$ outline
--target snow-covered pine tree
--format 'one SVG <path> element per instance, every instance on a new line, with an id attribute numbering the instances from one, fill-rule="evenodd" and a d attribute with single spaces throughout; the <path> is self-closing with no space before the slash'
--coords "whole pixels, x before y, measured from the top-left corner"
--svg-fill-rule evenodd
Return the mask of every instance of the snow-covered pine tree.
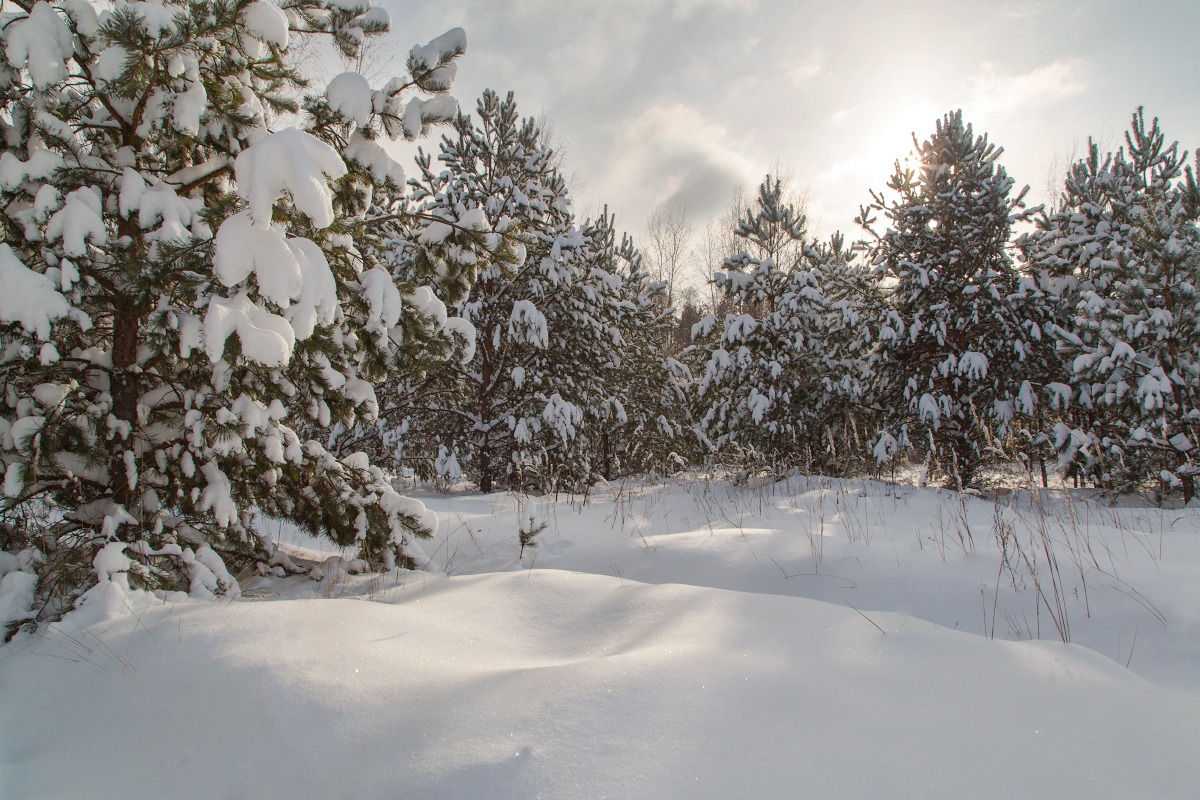
<path id="1" fill-rule="evenodd" d="M 1194 494 L 1195 448 L 1200 441 L 1200 237 L 1200 191 L 1177 141 L 1168 145 L 1156 118 L 1148 126 L 1141 108 L 1134 114 L 1122 148 L 1102 155 L 1096 142 L 1090 141 L 1088 155 L 1070 168 L 1059 208 L 1041 217 L 1025 245 L 1027 258 L 1059 298 L 1057 324 L 1053 329 L 1063 363 L 1058 393 L 1073 402 L 1052 433 L 1065 472 L 1113 490 L 1133 489 L 1152 478 L 1181 491 L 1189 501 Z"/>
<path id="2" fill-rule="evenodd" d="M 1012 182 L 998 160 L 1003 151 L 964 123 L 959 110 L 938 121 L 933 135 L 923 143 L 914 136 L 916 168 L 902 167 L 899 161 L 889 182 L 892 198 L 877 192 L 858 220 L 875 240 L 873 263 L 889 304 L 879 328 L 872 364 L 884 425 L 873 451 L 884 462 L 905 446 L 916 449 L 928 468 L 941 472 L 952 483 L 970 484 L 990 444 L 1008 433 L 1014 414 L 1031 410 L 1037 398 L 1022 371 L 1040 328 L 1022 318 L 1012 298 L 1020 290 L 1020 279 L 1007 250 L 1011 227 L 1023 206 L 1024 191 L 1011 196 Z M 875 232 L 873 212 L 882 213 L 888 226 L 882 234 Z"/>
<path id="3" fill-rule="evenodd" d="M 539 484 L 590 472 L 590 464 L 572 465 L 571 475 L 563 476 L 564 455 L 579 432 L 585 413 L 596 413 L 609 399 L 602 382 L 620 335 L 612 325 L 610 307 L 619 301 L 618 283 L 590 270 L 587 238 L 575 225 L 565 181 L 557 166 L 558 159 L 535 120 L 520 117 L 514 98 L 486 91 L 477 104 L 476 119 L 461 114 L 455 122 L 455 135 L 443 137 L 438 169 L 424 153 L 419 160 L 421 172 L 414 194 L 420 215 L 453 218 L 465 213 L 478 214 L 487 229 L 519 244 L 519 251 L 477 258 L 478 280 L 453 311 L 476 331 L 471 358 L 429 373 L 428 400 L 389 419 L 391 430 L 405 430 L 404 456 L 432 465 L 454 466 L 489 492 L 503 479 L 512 485 Z M 399 249 L 402 261 L 419 262 L 426 237 Z"/>
<path id="4" fill-rule="evenodd" d="M 861 244 L 847 245 L 841 232 L 835 232 L 828 242 L 817 242 L 807 250 L 807 257 L 825 300 L 821 313 L 814 323 L 818 328 L 814 353 L 819 356 L 816 367 L 824 391 L 817 396 L 819 417 L 824 435 L 821 467 L 830 474 L 846 475 L 868 473 L 876 466 L 869 456 L 868 440 L 878 428 L 879 417 L 873 394 L 875 378 L 871 371 L 872 330 L 869 321 L 877 317 L 884 302 L 878 283 L 861 256 L 864 250 Z"/>
<path id="5" fill-rule="evenodd" d="M 607 338 L 588 353 L 589 357 L 605 351 L 607 360 L 598 374 L 601 401 L 585 405 L 584 422 L 576 441 L 565 456 L 588 470 L 577 475 L 576 480 L 589 480 L 597 474 L 607 480 L 635 472 L 643 472 L 666 464 L 676 440 L 683 428 L 664 357 L 673 324 L 671 311 L 663 301 L 668 288 L 664 281 L 654 281 L 644 268 L 641 255 L 627 234 L 617 243 L 614 217 L 605 210 L 597 219 L 586 221 L 581 228 L 585 244 L 581 255 L 589 269 L 588 281 L 603 288 L 599 309 Z"/>
<path id="6" fill-rule="evenodd" d="M 667 346 L 669 356 L 676 356 L 692 344 L 691 329 L 706 316 L 704 301 L 700 288 L 694 285 L 689 285 L 676 293 L 678 299 L 675 306 L 675 321 Z"/>
<path id="7" fill-rule="evenodd" d="M 432 522 L 420 504 L 396 493 L 382 472 L 362 456 L 335 459 L 317 438 L 302 439 L 295 431 L 371 417 L 377 406 L 371 383 L 391 357 L 402 304 L 391 278 L 357 247 L 374 222 L 364 215 L 369 195 L 399 192 L 405 178 L 375 141 L 380 135 L 414 137 L 455 112 L 447 91 L 466 41 L 458 29 L 410 52 L 407 74 L 375 91 L 356 73 L 344 73 L 301 101 L 305 81 L 287 56 L 297 37 L 328 35 L 347 54 L 389 26 L 386 13 L 362 0 L 164 0 L 158 3 L 14 2 L 3 5 L 0 57 L 0 189 L 4 243 L 0 247 L 0 451 L 5 473 L 2 513 L 7 547 L 22 535 L 15 524 L 29 510 L 51 506 L 49 527 L 26 539 L 46 554 L 43 585 L 67 593 L 99 575 L 143 585 L 174 586 L 200 593 L 237 591 L 233 571 L 271 557 L 252 529 L 256 512 L 287 518 L 359 551 L 372 565 L 394 564 L 409 537 L 426 535 Z"/>
<path id="8" fill-rule="evenodd" d="M 734 307 L 721 324 L 695 388 L 703 407 L 703 435 L 717 448 L 735 445 L 775 467 L 798 464 L 819 467 L 826 437 L 823 414 L 826 404 L 823 325 L 829 306 L 810 258 L 815 254 L 806 238 L 804 214 L 787 198 L 782 181 L 769 174 L 758 189 L 755 207 L 746 209 L 734 230 L 742 251 L 728 258 L 713 280 Z M 713 336 L 719 323 L 711 317 L 697 325 L 700 332 Z"/>

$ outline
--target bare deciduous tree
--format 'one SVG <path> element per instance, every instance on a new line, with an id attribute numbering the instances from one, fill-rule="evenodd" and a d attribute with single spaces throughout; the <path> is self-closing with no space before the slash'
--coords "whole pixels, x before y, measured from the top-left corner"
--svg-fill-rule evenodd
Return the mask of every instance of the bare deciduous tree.
<path id="1" fill-rule="evenodd" d="M 647 221 L 645 254 L 650 273 L 658 280 L 665 282 L 667 286 L 666 301 L 668 307 L 674 308 L 676 294 L 684 277 L 686 268 L 695 255 L 694 241 L 695 219 L 685 205 L 672 210 L 657 209 Z"/>

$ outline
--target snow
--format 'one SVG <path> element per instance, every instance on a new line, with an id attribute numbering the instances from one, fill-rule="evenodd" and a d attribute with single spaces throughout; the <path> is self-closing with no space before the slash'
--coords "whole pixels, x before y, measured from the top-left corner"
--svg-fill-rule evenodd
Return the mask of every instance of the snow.
<path id="1" fill-rule="evenodd" d="M 188 136 L 195 136 L 200 130 L 202 117 L 208 109 L 208 95 L 203 83 L 199 78 L 198 66 L 193 60 L 190 71 L 196 74 L 189 76 L 188 88 L 183 92 L 175 95 L 172 106 L 173 116 L 172 120 L 174 129 Z"/>
<path id="2" fill-rule="evenodd" d="M 66 196 L 64 207 L 51 217 L 46 226 L 46 238 L 50 241 L 63 240 L 63 250 L 68 256 L 81 257 L 88 254 L 87 240 L 102 246 L 107 240 L 107 232 L 102 216 L 102 202 L 99 190 L 90 187 L 86 187 L 71 192 Z"/>
<path id="3" fill-rule="evenodd" d="M 1074 644 L 1032 639 L 1037 596 L 997 573 L 996 523 L 1021 540 L 1037 528 L 1028 499 L 993 501 L 867 482 L 798 478 L 786 484 L 735 485 L 704 479 L 598 490 L 589 501 L 539 499 L 540 545 L 518 558 L 517 531 L 529 504 L 518 496 L 457 493 L 422 498 L 442 522 L 426 571 L 355 575 L 355 554 L 281 528 L 284 551 L 319 577 L 260 578 L 244 585 L 245 599 L 212 601 L 126 591 L 118 582 L 97 586 L 74 613 L 41 634 L 19 634 L 0 654 L 0 781 L 12 797 L 126 797 L 131 779 L 127 753 L 137 750 L 137 790 L 146 796 L 274 798 L 781 797 L 931 798 L 1084 797 L 1188 798 L 1200 777 L 1193 746 L 1200 734 L 1200 513 L 1099 505 L 1048 493 L 1045 509 L 1054 526 L 1077 514 L 1080 549 L 1068 551 L 1066 531 L 1054 538 L 1064 567 L 1090 543 L 1108 575 L 1089 567 L 1089 617 L 1077 577 L 1066 578 Z M 974 546 L 960 543 L 950 519 L 958 516 L 972 529 Z M 111 567 L 123 575 L 115 546 Z"/>
<path id="4" fill-rule="evenodd" d="M 260 0 L 247 6 L 241 13 L 242 20 L 250 34 L 261 41 L 283 48 L 287 48 L 289 40 L 289 26 L 287 17 L 281 9 L 266 0 Z"/>
<path id="5" fill-rule="evenodd" d="M 306 340 L 319 324 L 330 324 L 334 319 L 337 307 L 336 283 L 323 251 L 312 240 L 286 237 L 283 228 L 275 224 L 265 228 L 254 225 L 250 213 L 244 212 L 230 216 L 219 228 L 215 240 L 214 272 L 224 287 L 236 287 L 254 273 L 260 295 L 285 310 L 283 319 L 263 312 L 250 315 L 266 320 L 265 315 L 272 317 L 267 326 L 292 340 Z M 232 323 L 215 322 L 215 336 L 228 337 Z M 225 342 L 223 337 L 219 342 L 212 342 L 213 352 Z M 291 331 L 283 331 L 282 322 L 290 323 Z"/>
<path id="6" fill-rule="evenodd" d="M 75 21 L 78 32 L 87 37 L 92 38 L 96 37 L 100 24 L 100 19 L 90 0 L 64 0 L 58 4 L 66 10 Z"/>
<path id="7" fill-rule="evenodd" d="M 243 292 L 231 298 L 214 298 L 210 301 L 203 325 L 206 353 L 214 364 L 222 359 L 226 342 L 230 335 L 236 334 L 239 338 L 244 356 L 250 360 L 266 366 L 282 366 L 290 360 L 295 342 L 295 333 L 288 321 L 257 306 Z"/>
<path id="8" fill-rule="evenodd" d="M 918 412 L 919 416 L 922 421 L 927 421 L 936 429 L 939 425 L 941 414 L 941 408 L 937 399 L 931 394 L 926 393 L 921 395 L 918 402 Z"/>
<path id="9" fill-rule="evenodd" d="M 93 565 L 100 582 L 112 581 L 113 577 L 128 572 L 133 563 L 132 559 L 123 552 L 129 547 L 126 543 L 113 541 L 104 545 L 94 558 Z"/>
<path id="10" fill-rule="evenodd" d="M 447 449 L 444 445 L 439 445 L 439 454 L 435 461 L 435 471 L 438 476 L 451 483 L 458 482 L 462 477 L 462 470 L 457 458 L 456 454 Z"/>
<path id="11" fill-rule="evenodd" d="M 206 486 L 201 495 L 199 503 L 199 507 L 204 510 L 211 510 L 218 524 L 223 528 L 229 528 L 238 518 L 238 510 L 231 494 L 231 483 L 225 474 L 215 462 L 211 461 L 202 465 L 201 470 L 206 480 Z"/>
<path id="12" fill-rule="evenodd" d="M 151 232 L 146 235 L 147 241 L 170 241 L 186 243 L 194 238 L 207 239 L 213 236 L 199 213 L 203 206 L 202 198 L 179 197 L 171 187 L 160 184 L 139 193 L 135 201 L 131 199 L 138 211 L 138 220 L 140 228 Z M 125 194 L 123 183 L 121 201 L 123 211 L 125 207 Z"/>
<path id="13" fill-rule="evenodd" d="M 347 120 L 360 125 L 367 125 L 373 112 L 372 90 L 366 78 L 358 72 L 344 72 L 334 77 L 327 86 L 326 93 L 330 108 Z"/>
<path id="14" fill-rule="evenodd" d="M 442 57 L 449 54 L 466 52 L 466 34 L 462 28 L 454 28 L 437 37 L 424 46 L 414 46 L 410 52 L 410 58 L 416 66 L 431 69 L 435 68 Z"/>
<path id="15" fill-rule="evenodd" d="M 448 317 L 443 324 L 443 329 L 452 336 L 460 337 L 463 343 L 462 351 L 459 356 L 460 362 L 464 364 L 469 363 L 474 357 L 476 350 L 478 333 L 474 325 L 467 319 L 463 317 Z"/>
<path id="16" fill-rule="evenodd" d="M 18 189 L 26 180 L 45 180 L 51 177 L 54 172 L 65 165 L 64 157 L 51 151 L 38 148 L 32 153 L 27 160 L 23 161 L 18 158 L 9 150 L 0 155 L 0 189 L 11 191 Z"/>
<path id="17" fill-rule="evenodd" d="M 52 323 L 68 315 L 70 307 L 64 296 L 57 290 L 52 280 L 46 276 L 28 269 L 20 260 L 8 244 L 0 244 L 0 283 L 4 288 L 0 295 L 0 322 L 7 324 L 19 324 L 30 334 L 42 341 L 49 340 Z"/>
<path id="18" fill-rule="evenodd" d="M 223 286 L 232 287 L 241 283 L 253 272 L 256 276 L 261 295 L 283 308 L 287 308 L 292 298 L 299 294 L 303 285 L 303 278 L 297 258 L 289 247 L 283 230 L 279 225 L 256 226 L 250 213 L 244 212 L 230 216 L 218 229 L 215 240 L 214 271 Z"/>
<path id="19" fill-rule="evenodd" d="M 769 411 L 772 404 L 770 398 L 766 395 L 760 394 L 757 389 L 752 387 L 747 398 L 747 407 L 751 414 L 752 418 L 755 423 L 761 423 L 762 419 L 766 412 Z"/>
<path id="20" fill-rule="evenodd" d="M 73 55 L 72 36 L 69 28 L 49 3 L 39 2 L 32 7 L 28 17 L 8 23 L 5 30 L 6 54 L 9 63 L 18 68 L 27 67 L 32 82 L 37 89 L 45 89 L 65 78 L 67 73 L 66 60 Z"/>
<path id="21" fill-rule="evenodd" d="M 267 136 L 238 155 L 235 161 L 235 172 L 239 193 L 249 204 L 254 225 L 265 229 L 271 225 L 273 204 L 288 192 L 297 209 L 308 216 L 317 228 L 328 227 L 334 220 L 330 182 L 343 176 L 346 171 L 345 163 L 333 148 L 306 132 L 296 129 L 284 129 Z"/>
<path id="22" fill-rule="evenodd" d="M 338 306 L 336 282 L 323 251 L 311 240 L 300 238 L 287 239 L 288 246 L 300 270 L 301 280 L 300 294 L 285 312 L 285 316 L 293 328 L 297 340 L 303 340 L 311 336 L 317 325 L 329 325 L 335 320 Z"/>
<path id="23" fill-rule="evenodd" d="M 179 9 L 160 2 L 122 2 L 121 7 L 126 8 L 144 19 L 149 35 L 153 38 L 165 38 L 171 36 L 176 30 L 175 15 Z"/>
<path id="24" fill-rule="evenodd" d="M 345 158 L 360 165 L 369 171 L 374 182 L 381 185 L 390 178 L 397 186 L 405 186 L 406 175 L 403 167 L 383 148 L 374 141 L 366 139 L 356 131 L 351 137 L 343 153 Z"/>
<path id="25" fill-rule="evenodd" d="M 973 380 L 979 380 L 986 377 L 988 368 L 988 358 L 982 353 L 969 351 L 962 354 L 958 361 L 957 368 L 958 374 L 964 375 Z"/>
<path id="26" fill-rule="evenodd" d="M 447 321 L 447 310 L 445 305 L 433 292 L 428 286 L 419 286 L 406 298 L 418 313 L 424 316 L 432 318 L 440 326 L 444 327 Z"/>
<path id="27" fill-rule="evenodd" d="M 415 97 L 407 102 L 402 119 L 402 123 L 406 138 L 413 140 L 428 130 L 428 126 L 432 123 L 452 120 L 458 112 L 458 105 L 455 99 L 447 95 L 440 95 L 425 99 Z"/>
<path id="28" fill-rule="evenodd" d="M 531 301 L 524 299 L 514 301 L 510 315 L 508 326 L 509 334 L 517 341 L 525 341 L 537 347 L 544 348 L 548 346 L 548 324 L 546 318 Z"/>
<path id="29" fill-rule="evenodd" d="M 375 267 L 362 273 L 360 280 L 369 309 L 365 329 L 369 331 L 384 332 L 392 328 L 398 323 L 403 311 L 403 300 L 390 273 L 379 267 Z"/>
<path id="30" fill-rule="evenodd" d="M 125 66 L 129 58 L 129 51 L 119 45 L 113 45 L 100 52 L 95 61 L 94 76 L 98 81 L 111 83 L 118 80 L 124 72 Z"/>
<path id="31" fill-rule="evenodd" d="M 574 439 L 576 435 L 576 427 L 582 423 L 583 413 L 579 407 L 563 399 L 558 393 L 554 393 L 547 399 L 542 415 L 548 429 L 556 433 L 564 444 Z"/>
<path id="32" fill-rule="evenodd" d="M 37 580 L 36 575 L 31 572 L 11 571 L 0 576 L 0 629 L 12 622 L 27 619 L 34 615 L 31 611 L 35 598 L 34 592 Z"/>
<path id="33" fill-rule="evenodd" d="M 370 5 L 369 0 L 324 0 L 324 5 L 330 8 L 338 8 L 352 13 L 359 14 L 364 13 L 369 9 Z"/>

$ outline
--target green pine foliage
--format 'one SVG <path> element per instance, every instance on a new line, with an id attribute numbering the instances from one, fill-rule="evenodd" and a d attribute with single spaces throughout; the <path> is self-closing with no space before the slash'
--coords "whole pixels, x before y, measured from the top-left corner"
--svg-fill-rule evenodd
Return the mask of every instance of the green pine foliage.
<path id="1" fill-rule="evenodd" d="M 367 214 L 400 192 L 405 179 L 375 141 L 379 136 L 415 136 L 452 114 L 453 101 L 443 96 L 464 46 L 460 30 L 412 52 L 409 74 L 373 91 L 359 75 L 340 76 L 328 87 L 309 87 L 288 56 L 296 41 L 312 34 L 330 38 L 348 55 L 388 26 L 386 14 L 362 4 L 305 0 L 276 4 L 230 0 L 167 0 L 161 4 L 6 4 L 0 65 L 0 187 L 4 208 L 0 268 L 10 297 L 0 312 L 0 456 L 4 467 L 3 535 L 36 546 L 45 558 L 43 588 L 55 587 L 60 605 L 98 576 L 198 593 L 237 592 L 236 571 L 271 568 L 271 550 L 255 533 L 257 514 L 282 517 L 359 551 L 374 566 L 402 561 L 405 542 L 430 530 L 423 506 L 396 493 L 386 475 L 363 455 L 337 458 L 323 445 L 332 426 L 351 427 L 376 415 L 372 386 L 397 359 L 423 352 L 422 334 L 398 335 L 400 295 L 370 247 L 392 218 Z M 45 522 L 35 532 L 16 523 L 39 516 Z"/>
<path id="2" fill-rule="evenodd" d="M 1066 474 L 1115 491 L 1136 489 L 1149 479 L 1182 492 L 1187 500 L 1194 496 L 1195 448 L 1200 439 L 1200 265 L 1200 192 L 1177 142 L 1168 144 L 1156 118 L 1148 124 L 1141 108 L 1134 115 L 1123 147 L 1103 155 L 1095 142 L 1089 142 L 1088 155 L 1070 168 L 1059 207 L 1038 217 L 1037 230 L 1023 242 L 1027 260 L 1053 290 L 1058 302 L 1053 334 L 1058 344 L 1060 385 L 1064 411 L 1047 432 Z"/>
<path id="3" fill-rule="evenodd" d="M 874 453 L 882 462 L 911 447 L 921 461 L 952 484 L 969 485 L 993 448 L 1009 434 L 1014 416 L 1031 412 L 1037 398 L 1023 373 L 1041 333 L 1039 326 L 1022 317 L 1016 300 L 1024 288 L 1008 251 L 1011 226 L 1021 215 L 1023 192 L 1012 195 L 1013 182 L 998 161 L 1002 150 L 976 134 L 956 110 L 937 122 L 933 135 L 922 143 L 914 137 L 915 167 L 897 165 L 886 193 L 874 193 L 871 205 L 863 210 L 860 221 L 874 240 L 872 260 L 888 303 L 872 356 L 876 398 L 885 419 Z M 880 213 L 888 226 L 880 233 L 875 227 Z"/>
<path id="4" fill-rule="evenodd" d="M 804 216 L 787 196 L 781 180 L 769 175 L 758 189 L 755 207 L 746 209 L 735 228 L 735 239 L 743 249 L 728 259 L 713 278 L 730 310 L 720 324 L 712 317 L 700 324 L 705 359 L 694 385 L 700 405 L 702 440 L 718 451 L 735 452 L 752 461 L 761 460 L 776 470 L 797 467 L 829 473 L 842 472 L 853 462 L 843 438 L 860 438 L 856 409 L 862 400 L 861 307 L 867 299 L 865 273 L 839 235 L 827 243 L 816 243 L 807 238 Z"/>

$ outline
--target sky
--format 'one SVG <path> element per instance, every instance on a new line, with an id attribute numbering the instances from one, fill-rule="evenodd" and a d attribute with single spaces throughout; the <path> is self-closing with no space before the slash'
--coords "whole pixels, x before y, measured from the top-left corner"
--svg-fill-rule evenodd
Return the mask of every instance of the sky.
<path id="1" fill-rule="evenodd" d="M 621 228 L 639 234 L 651 212 L 686 208 L 700 227 L 726 213 L 737 186 L 752 192 L 768 171 L 780 171 L 807 197 L 810 229 L 823 236 L 841 229 L 852 239 L 862 234 L 853 220 L 872 189 L 884 189 L 895 161 L 911 150 L 913 133 L 925 140 L 942 114 L 955 109 L 1004 151 L 1001 162 L 1034 205 L 1046 201 L 1052 176 L 1085 151 L 1090 136 L 1107 148 L 1117 147 L 1137 106 L 1160 118 L 1167 137 L 1191 151 L 1200 146 L 1200 49 L 1195 43 L 1200 7 L 1196 0 L 997 2 L 962 0 L 808 2 L 804 0 L 511 0 L 381 0 L 391 15 L 397 53 L 459 25 L 469 39 L 453 95 L 469 109 L 485 88 L 514 92 L 522 115 L 545 117 L 563 150 L 577 210 L 587 216 L 607 204 Z"/>

